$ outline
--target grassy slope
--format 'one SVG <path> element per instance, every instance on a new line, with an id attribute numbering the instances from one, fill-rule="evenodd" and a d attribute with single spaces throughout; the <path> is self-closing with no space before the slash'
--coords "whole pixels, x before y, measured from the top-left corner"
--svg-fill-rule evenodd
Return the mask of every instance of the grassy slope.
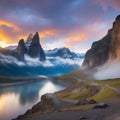
<path id="1" fill-rule="evenodd" d="M 40 80 L 45 79 L 43 78 L 33 78 L 25 77 L 27 78 L 22 78 L 16 77 L 18 78 L 11 77 L 9 78 L 0 78 L 0 84 L 14 83 L 15 83 L 19 82 L 17 83 L 22 82 L 33 81 L 37 80 L 35 81 Z"/>
<path id="2" fill-rule="evenodd" d="M 120 88 L 120 79 L 106 80 L 102 81 L 94 80 L 90 77 L 82 74 L 81 71 L 76 71 L 76 72 L 69 74 L 61 76 L 58 78 L 55 79 L 58 81 L 63 81 L 60 83 L 64 82 L 72 84 L 64 90 L 54 93 L 54 95 L 58 97 L 58 98 L 70 100 L 79 100 L 85 98 L 89 100 L 89 99 L 93 99 L 97 101 L 97 102 L 101 102 L 106 100 L 116 98 L 120 98 L 120 94 L 116 93 L 113 89 L 108 88 L 106 85 L 108 85 L 114 87 L 118 89 Z M 92 105 L 87 104 L 87 105 L 76 106 L 68 108 L 65 108 L 60 110 L 61 112 L 68 111 L 85 111 L 91 109 L 92 109 Z M 57 111 L 47 111 L 43 113 L 39 111 L 35 113 L 32 113 L 26 117 L 29 119 L 30 118 L 34 118 L 40 116 L 42 114 L 46 114 L 52 112 L 59 112 Z M 21 118 L 20 120 L 22 120 Z"/>
<path id="3" fill-rule="evenodd" d="M 102 101 L 103 101 L 113 98 L 119 98 L 120 96 L 117 92 L 112 89 L 108 88 L 107 85 L 111 86 L 115 88 L 120 89 L 120 79 L 111 79 L 99 81 L 100 80 L 94 80 L 90 77 L 82 74 L 81 71 L 76 71 L 76 72 L 62 76 L 58 79 L 68 80 L 67 81 L 71 80 L 72 77 L 74 79 L 74 83 L 66 89 L 62 91 L 55 93 L 56 96 L 60 98 L 67 99 L 78 100 L 84 98 L 90 99 L 94 99 L 99 102 Z"/>

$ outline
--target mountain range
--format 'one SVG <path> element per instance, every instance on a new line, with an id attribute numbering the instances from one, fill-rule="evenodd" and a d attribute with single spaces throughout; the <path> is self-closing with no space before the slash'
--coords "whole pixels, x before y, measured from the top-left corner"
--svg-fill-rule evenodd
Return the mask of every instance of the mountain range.
<path id="1" fill-rule="evenodd" d="M 1 48 L 0 53 L 5 54 L 3 55 L 8 55 L 12 56 L 16 58 L 20 61 L 24 61 L 25 60 L 24 57 L 25 55 L 29 55 L 32 58 L 39 58 L 41 62 L 42 61 L 45 61 L 46 59 L 46 57 L 59 57 L 64 59 L 69 58 L 69 59 L 80 58 L 84 58 L 84 53 L 76 53 L 69 50 L 71 49 L 64 47 L 60 48 L 56 48 L 52 50 L 44 50 L 41 45 L 39 35 L 37 31 L 34 36 L 32 33 L 28 36 L 28 37 L 26 41 L 22 39 L 19 41 L 18 46 L 9 46 L 3 49 L 4 48 Z"/>
<path id="2" fill-rule="evenodd" d="M 83 60 L 84 56 L 84 54 L 80 54 L 70 51 L 70 49 L 64 47 L 62 48 L 56 48 L 52 50 L 44 50 L 40 42 L 40 38 L 38 33 L 37 31 L 34 35 L 32 34 L 31 33 L 26 40 L 20 39 L 17 46 L 11 46 L 4 48 L 0 48 L 0 65 L 1 67 L 0 72 L 0 76 L 3 77 L 25 77 L 29 76 L 33 77 L 38 76 L 52 76 L 64 74 L 77 70 L 80 68 L 81 62 Z"/>

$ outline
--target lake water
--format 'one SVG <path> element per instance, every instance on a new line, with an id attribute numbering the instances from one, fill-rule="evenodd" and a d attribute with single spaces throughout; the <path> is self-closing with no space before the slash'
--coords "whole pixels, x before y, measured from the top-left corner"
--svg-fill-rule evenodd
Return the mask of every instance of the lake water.
<path id="1" fill-rule="evenodd" d="M 10 119 L 15 118 L 19 115 L 24 113 L 35 104 L 39 101 L 40 101 L 41 95 L 42 95 L 46 93 L 52 93 L 63 89 L 65 88 L 57 84 L 53 83 L 49 80 L 45 80 L 45 81 L 34 82 L 22 84 L 21 85 L 17 85 L 5 87 L 0 87 L 0 120 L 12 120 Z"/>

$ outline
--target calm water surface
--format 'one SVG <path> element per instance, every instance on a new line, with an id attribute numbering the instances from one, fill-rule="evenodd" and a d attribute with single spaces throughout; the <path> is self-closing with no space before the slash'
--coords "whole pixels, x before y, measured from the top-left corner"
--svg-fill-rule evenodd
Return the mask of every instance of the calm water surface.
<path id="1" fill-rule="evenodd" d="M 46 93 L 52 93 L 63 89 L 65 88 L 57 84 L 53 83 L 49 80 L 45 80 L 45 81 L 34 82 L 22 84 L 21 85 L 17 85 L 5 87 L 0 87 L 0 120 L 12 120 L 10 119 L 15 118 L 19 115 L 25 113 L 26 110 L 30 108 L 40 100 L 41 96 L 42 95 Z"/>

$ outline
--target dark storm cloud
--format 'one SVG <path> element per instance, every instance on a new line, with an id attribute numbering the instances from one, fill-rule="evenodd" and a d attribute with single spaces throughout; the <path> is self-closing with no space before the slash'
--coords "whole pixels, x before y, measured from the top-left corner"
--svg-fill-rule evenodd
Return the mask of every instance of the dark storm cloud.
<path id="1" fill-rule="evenodd" d="M 8 33 L 12 32 L 10 36 L 13 37 L 13 40 L 17 40 L 16 35 L 19 36 L 25 36 L 32 32 L 38 31 L 42 35 L 39 35 L 45 38 L 41 40 L 47 41 L 49 43 L 54 42 L 56 45 L 55 41 L 63 41 L 59 44 L 64 43 L 64 44 L 69 45 L 76 42 L 86 41 L 86 42 L 93 39 L 94 35 L 98 36 L 102 36 L 104 34 L 100 34 L 104 31 L 108 31 L 106 30 L 111 27 L 112 22 L 117 14 L 119 13 L 119 2 L 118 0 L 105 0 L 108 1 L 102 0 L 0 0 L 0 20 L 9 22 L 14 24 L 13 28 L 11 30 L 11 26 L 8 26 L 5 24 L 1 24 L 7 26 L 4 30 L 9 32 Z M 18 30 L 15 29 L 16 25 L 20 29 Z M 15 33 L 15 36 L 12 34 Z M 96 33 L 100 33 L 99 35 Z M 1 30 L 3 29 L 2 27 Z"/>
<path id="2" fill-rule="evenodd" d="M 88 1 L 90 0 L 10 0 L 8 3 L 8 0 L 1 0 L 0 3 L 0 9 L 2 18 L 9 20 L 12 22 L 14 22 L 19 25 L 20 25 L 26 29 L 30 27 L 33 28 L 34 25 L 36 28 L 37 29 L 35 30 L 42 28 L 40 29 L 45 29 L 51 27 L 62 29 L 68 29 L 77 27 L 79 25 L 80 25 L 79 28 L 80 27 L 86 23 L 88 24 L 97 20 L 103 15 L 103 11 L 99 10 L 101 9 L 95 6 L 94 4 L 94 6 Z M 36 27 L 41 27 L 39 28 Z"/>

